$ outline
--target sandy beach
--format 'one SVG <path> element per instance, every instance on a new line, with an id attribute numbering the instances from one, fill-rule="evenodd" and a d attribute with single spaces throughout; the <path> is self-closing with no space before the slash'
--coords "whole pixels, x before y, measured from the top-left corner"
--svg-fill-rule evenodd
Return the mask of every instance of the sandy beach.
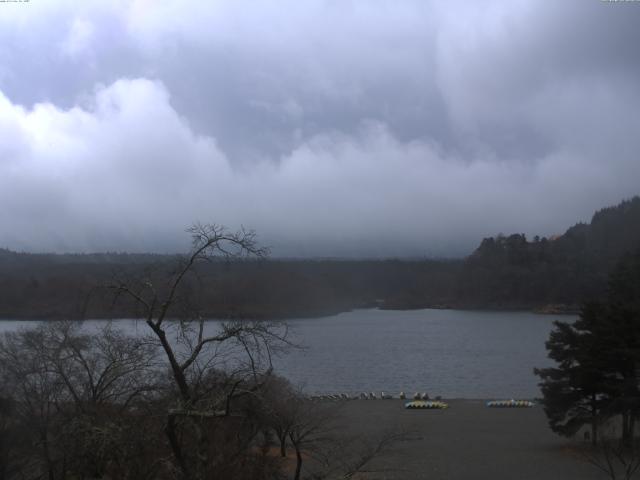
<path id="1" fill-rule="evenodd" d="M 399 429 L 413 432 L 408 439 L 397 443 L 388 453 L 372 462 L 371 468 L 386 471 L 368 474 L 363 478 L 382 479 L 428 479 L 432 480 L 475 479 L 535 480 L 602 479 L 607 477 L 589 464 L 576 453 L 577 440 L 568 440 L 555 435 L 548 427 L 542 407 L 493 409 L 487 408 L 484 400 L 446 400 L 451 407 L 445 410 L 406 410 L 402 400 L 395 400 L 363 400 L 345 401 L 340 411 L 340 419 L 349 433 L 373 438 L 386 430 Z"/>

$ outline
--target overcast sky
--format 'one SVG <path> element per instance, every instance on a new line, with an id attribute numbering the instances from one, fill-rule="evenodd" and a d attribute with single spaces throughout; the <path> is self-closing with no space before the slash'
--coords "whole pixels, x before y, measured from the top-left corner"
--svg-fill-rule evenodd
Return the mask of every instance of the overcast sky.
<path id="1" fill-rule="evenodd" d="M 276 256 L 456 256 L 470 253 L 483 237 L 500 233 L 557 234 L 578 221 L 589 221 L 593 211 L 640 193 L 640 3 L 592 0 L 534 1 L 320 0 L 112 1 L 108 2 L 31 0 L 27 3 L 0 3 L 0 247 L 31 251 L 181 251 L 189 242 L 184 229 L 196 221 L 254 228 Z"/>

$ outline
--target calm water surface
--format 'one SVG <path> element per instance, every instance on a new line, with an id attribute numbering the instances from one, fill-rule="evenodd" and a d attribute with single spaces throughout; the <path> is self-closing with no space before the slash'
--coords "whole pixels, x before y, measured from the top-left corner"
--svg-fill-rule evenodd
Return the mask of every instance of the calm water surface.
<path id="1" fill-rule="evenodd" d="M 544 346 L 554 320 L 572 321 L 574 317 L 539 315 L 521 312 L 489 312 L 442 310 L 387 311 L 368 309 L 348 312 L 328 317 L 289 321 L 295 341 L 305 347 L 275 361 L 276 370 L 309 393 L 345 393 L 354 394 L 364 391 L 397 393 L 401 391 L 411 393 L 418 391 L 450 398 L 532 398 L 540 395 L 532 368 L 550 365 Z M 144 323 L 122 319 L 118 324 L 132 333 L 146 331 Z M 0 321 L 0 332 L 35 324 L 31 322 Z M 211 322 L 208 328 L 215 329 L 218 322 Z M 93 320 L 88 325 L 101 323 Z"/>
<path id="2" fill-rule="evenodd" d="M 556 317 L 519 312 L 489 312 L 441 310 L 395 311 L 369 310 L 359 310 L 317 320 L 302 320 L 291 322 L 299 338 L 308 346 L 307 350 L 293 353 L 280 361 L 279 365 L 288 378 L 303 385 L 311 392 L 338 392 L 383 391 L 392 393 L 422 391 L 451 398 L 530 397 L 540 396 L 537 381 L 532 371 L 534 367 L 550 365 L 544 345 Z M 561 317 L 567 322 L 574 318 Z"/>

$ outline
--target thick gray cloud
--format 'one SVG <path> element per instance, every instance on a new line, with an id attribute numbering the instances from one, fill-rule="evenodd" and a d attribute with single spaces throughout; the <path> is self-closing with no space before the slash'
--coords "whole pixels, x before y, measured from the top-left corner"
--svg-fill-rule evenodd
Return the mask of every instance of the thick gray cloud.
<path id="1" fill-rule="evenodd" d="M 632 2 L 568 1 L 451 2 L 309 1 L 220 1 L 212 2 L 142 1 L 9 3 L 0 5 L 0 231 L 0 245 L 16 249 L 72 251 L 106 250 L 169 251 L 185 248 L 184 227 L 197 220 L 254 227 L 276 255 L 332 255 L 361 256 L 454 255 L 468 253 L 482 236 L 511 231 L 546 235 L 558 232 L 601 207 L 638 193 L 640 173 L 640 56 L 640 4 Z"/>

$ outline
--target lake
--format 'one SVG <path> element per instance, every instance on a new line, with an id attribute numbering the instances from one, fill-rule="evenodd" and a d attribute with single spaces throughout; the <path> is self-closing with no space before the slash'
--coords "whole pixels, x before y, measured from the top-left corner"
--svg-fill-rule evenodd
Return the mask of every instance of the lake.
<path id="1" fill-rule="evenodd" d="M 418 391 L 450 398 L 531 398 L 541 396 L 532 368 L 552 365 L 547 357 L 544 344 L 555 320 L 572 321 L 575 317 L 533 314 L 524 312 L 489 312 L 429 309 L 405 311 L 366 309 L 313 319 L 290 320 L 293 339 L 304 347 L 274 361 L 276 370 L 309 393 L 334 393 L 387 392 L 396 395 L 401 391 L 411 394 Z M 117 324 L 133 333 L 146 331 L 144 322 L 120 319 Z M 34 324 L 32 322 L 0 321 L 0 332 Z"/>

